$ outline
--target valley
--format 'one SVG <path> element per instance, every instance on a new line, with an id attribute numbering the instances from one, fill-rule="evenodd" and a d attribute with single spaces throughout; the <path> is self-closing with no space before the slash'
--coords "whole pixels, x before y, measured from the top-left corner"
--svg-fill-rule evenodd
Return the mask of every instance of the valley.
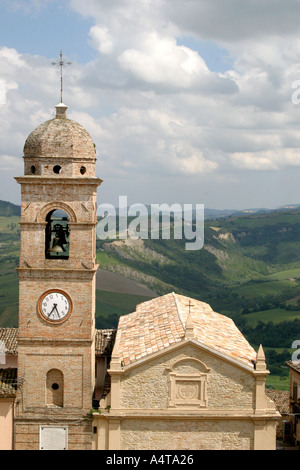
<path id="1" fill-rule="evenodd" d="M 300 339 L 300 212 L 298 207 L 284 210 L 233 214 L 206 219 L 204 247 L 198 251 L 185 251 L 185 240 L 97 240 L 97 260 L 98 264 L 96 306 L 96 328 L 116 328 L 119 316 L 134 311 L 137 304 L 153 297 L 174 291 L 208 303 L 217 311 L 232 318 L 255 349 L 261 341 L 264 346 L 271 375 L 267 382 L 271 387 L 276 381 L 276 388 L 287 389 L 287 370 L 283 363 L 291 358 L 292 351 L 291 346 L 294 340 Z M 20 244 L 19 207 L 0 201 L 0 327 L 18 327 L 18 279 L 17 272 Z"/>

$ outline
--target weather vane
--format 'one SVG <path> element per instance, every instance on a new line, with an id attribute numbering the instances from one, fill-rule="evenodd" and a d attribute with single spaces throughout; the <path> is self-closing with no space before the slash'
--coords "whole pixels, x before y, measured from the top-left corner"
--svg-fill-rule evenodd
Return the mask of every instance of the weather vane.
<path id="1" fill-rule="evenodd" d="M 69 65 L 73 64 L 71 62 L 67 62 L 63 57 L 63 54 L 61 50 L 60 52 L 60 56 L 59 61 L 55 62 L 52 62 L 52 65 L 60 67 L 61 77 L 61 103 L 63 103 L 63 67 L 67 66 L 65 65 Z"/>

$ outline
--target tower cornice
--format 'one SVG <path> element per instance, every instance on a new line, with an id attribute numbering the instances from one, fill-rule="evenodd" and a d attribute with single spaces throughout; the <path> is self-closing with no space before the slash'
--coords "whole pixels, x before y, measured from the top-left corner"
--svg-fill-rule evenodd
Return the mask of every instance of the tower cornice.
<path id="1" fill-rule="evenodd" d="M 22 272 L 26 273 L 31 272 L 35 272 L 40 278 L 49 276 L 50 275 L 48 274 L 60 272 L 58 273 L 63 273 L 66 275 L 75 275 L 85 273 L 96 273 L 98 269 L 99 265 L 95 265 L 92 267 L 86 267 L 78 269 L 74 268 L 73 269 L 62 267 L 56 266 L 58 267 L 24 267 L 22 266 L 15 268 L 18 272 Z"/>
<path id="2" fill-rule="evenodd" d="M 102 183 L 104 181 L 97 177 L 65 177 L 58 176 L 56 177 L 23 175 L 25 176 L 15 177 L 15 180 L 20 184 L 24 184 L 26 183 L 42 185 L 43 184 L 64 185 L 68 184 L 69 185 L 93 185 L 100 186 Z"/>

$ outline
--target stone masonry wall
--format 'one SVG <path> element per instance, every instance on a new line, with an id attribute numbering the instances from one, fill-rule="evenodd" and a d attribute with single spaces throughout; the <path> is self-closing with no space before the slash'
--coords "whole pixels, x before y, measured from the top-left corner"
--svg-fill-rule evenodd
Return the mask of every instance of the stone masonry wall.
<path id="1" fill-rule="evenodd" d="M 189 343 L 188 344 L 140 365 L 124 373 L 121 380 L 121 410 L 127 409 L 127 417 L 121 420 L 121 450 L 158 450 L 162 449 L 175 450 L 217 450 L 252 449 L 254 444 L 254 424 L 251 419 L 241 417 L 244 411 L 249 413 L 253 412 L 255 395 L 255 379 L 250 373 Z M 193 385 L 187 378 L 206 377 L 207 395 L 205 399 L 198 408 L 195 404 L 190 407 L 191 401 L 187 398 L 186 403 L 178 401 L 178 390 L 172 392 L 172 374 L 177 374 L 178 379 L 183 381 L 183 389 L 185 393 L 193 392 Z M 170 407 L 170 397 L 173 393 L 175 401 Z M 232 416 L 227 415 L 231 410 Z"/>
<path id="2" fill-rule="evenodd" d="M 251 410 L 254 408 L 255 390 L 255 380 L 253 376 L 240 368 L 233 365 L 204 351 L 197 347 L 190 345 L 159 357 L 150 362 L 146 362 L 124 374 L 121 380 L 121 407 L 129 409 L 168 409 L 169 385 L 168 372 L 167 368 L 173 365 L 177 360 L 191 357 L 202 361 L 210 370 L 207 375 L 207 391 L 208 409 L 213 410 L 229 409 L 236 410 Z"/>
<path id="3" fill-rule="evenodd" d="M 251 421 L 217 420 L 153 420 L 134 420 L 124 419 L 121 424 L 121 450 L 159 450 L 163 449 L 174 450 L 250 450 L 253 448 L 253 424 Z"/>

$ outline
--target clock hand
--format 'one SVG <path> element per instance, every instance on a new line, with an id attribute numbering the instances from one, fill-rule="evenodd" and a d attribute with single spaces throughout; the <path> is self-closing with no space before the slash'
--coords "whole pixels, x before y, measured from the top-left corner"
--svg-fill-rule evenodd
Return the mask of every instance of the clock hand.
<path id="1" fill-rule="evenodd" d="M 54 304 L 54 307 L 56 311 L 59 318 L 60 318 L 59 312 L 58 312 L 57 308 L 57 304 Z"/>
<path id="2" fill-rule="evenodd" d="M 56 307 L 56 305 L 55 303 L 51 311 L 48 315 L 48 319 L 49 318 L 53 311 Z"/>

